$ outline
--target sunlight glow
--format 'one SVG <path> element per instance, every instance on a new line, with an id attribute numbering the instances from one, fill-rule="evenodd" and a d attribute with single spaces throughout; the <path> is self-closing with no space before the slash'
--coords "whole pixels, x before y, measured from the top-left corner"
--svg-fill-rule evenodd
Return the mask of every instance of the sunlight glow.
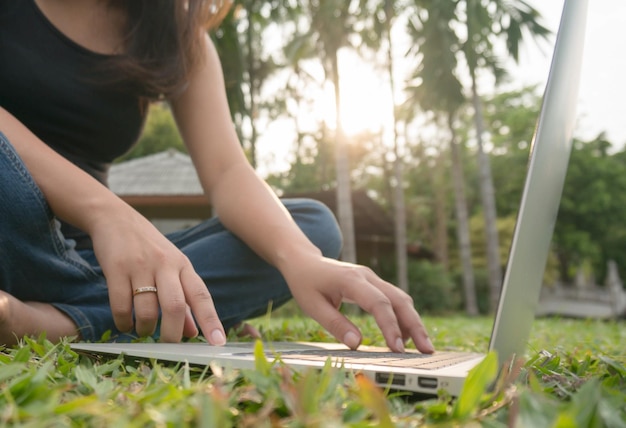
<path id="1" fill-rule="evenodd" d="M 344 133 L 350 137 L 366 131 L 377 132 L 388 129 L 392 122 L 392 101 L 390 89 L 387 79 L 381 73 L 377 73 L 368 65 L 351 52 L 340 52 L 340 67 L 341 116 Z M 325 88 L 315 113 L 323 120 L 329 128 L 335 128 L 335 102 L 333 85 L 328 83 Z"/>
<path id="2" fill-rule="evenodd" d="M 388 80 L 380 70 L 374 70 L 372 65 L 359 58 L 356 53 L 348 51 L 340 51 L 340 87 L 342 99 L 342 116 L 344 133 L 350 138 L 364 132 L 383 133 L 383 143 L 393 145 L 390 135 L 393 126 L 392 113 L 392 99 Z M 258 123 L 263 132 L 257 143 L 257 151 L 259 164 L 257 170 L 262 177 L 266 177 L 271 173 L 288 170 L 293 159 L 294 140 L 296 130 L 292 119 L 279 119 L 264 123 Z M 300 131 L 311 132 L 317 129 L 322 120 L 330 130 L 335 128 L 335 106 L 334 89 L 332 83 L 326 83 L 323 90 L 317 85 L 312 85 L 309 97 L 313 100 L 310 104 L 297 106 L 300 110 L 298 120 Z M 310 67 L 306 70 L 319 81 L 323 81 L 323 71 L 319 65 Z"/>

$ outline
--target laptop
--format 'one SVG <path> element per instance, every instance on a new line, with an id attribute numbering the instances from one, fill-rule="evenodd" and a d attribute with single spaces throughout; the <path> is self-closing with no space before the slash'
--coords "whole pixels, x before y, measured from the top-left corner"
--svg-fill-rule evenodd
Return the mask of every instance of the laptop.
<path id="1" fill-rule="evenodd" d="M 588 0 L 565 0 L 564 6 L 541 112 L 531 147 L 528 170 L 489 347 L 496 351 L 501 365 L 514 356 L 523 356 L 533 322 L 569 160 L 576 115 L 576 107 L 584 41 L 584 32 Z M 381 386 L 420 394 L 433 395 L 442 389 L 453 396 L 458 396 L 469 371 L 483 359 L 485 355 L 460 352 L 439 352 L 429 355 L 410 350 L 405 353 L 394 353 L 385 348 L 361 347 L 355 352 L 341 344 L 272 342 L 264 344 L 264 351 L 270 361 L 277 358 L 295 370 L 324 366 L 330 357 L 333 364 L 364 374 Z M 237 369 L 254 368 L 254 342 L 240 342 L 218 347 L 202 343 L 75 343 L 71 345 L 74 350 L 100 354 L 115 355 L 206 365 L 210 364 Z"/>

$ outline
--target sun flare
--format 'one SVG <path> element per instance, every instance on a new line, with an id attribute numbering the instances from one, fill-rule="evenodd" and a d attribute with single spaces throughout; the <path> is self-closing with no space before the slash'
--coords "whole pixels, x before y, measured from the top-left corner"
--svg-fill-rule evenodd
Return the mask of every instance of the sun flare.
<path id="1" fill-rule="evenodd" d="M 340 57 L 340 92 L 342 129 L 346 135 L 351 136 L 367 131 L 378 132 L 389 127 L 392 120 L 393 113 L 391 92 L 387 80 L 377 73 L 368 65 L 353 54 L 347 53 Z M 332 84 L 327 84 L 324 89 L 323 100 L 319 105 L 319 112 L 328 127 L 334 128 L 336 124 L 336 113 L 334 91 Z"/>
<path id="2" fill-rule="evenodd" d="M 390 144 L 389 134 L 393 126 L 393 116 L 392 99 L 388 81 L 381 72 L 377 73 L 372 67 L 354 53 L 341 51 L 340 56 L 340 79 L 342 127 L 348 138 L 367 132 L 383 133 L 383 143 Z M 257 151 L 259 163 L 259 173 L 265 177 L 272 172 L 288 170 L 293 160 L 294 138 L 296 132 L 313 132 L 319 128 L 320 122 L 324 122 L 328 128 L 334 129 L 336 124 L 334 86 L 327 81 L 322 88 L 315 85 L 311 87 L 308 95 L 314 102 L 295 106 L 299 109 L 296 128 L 293 121 L 285 118 L 271 121 L 267 126 L 257 145 Z M 324 72 L 320 69 L 311 68 L 307 71 L 321 80 Z"/>

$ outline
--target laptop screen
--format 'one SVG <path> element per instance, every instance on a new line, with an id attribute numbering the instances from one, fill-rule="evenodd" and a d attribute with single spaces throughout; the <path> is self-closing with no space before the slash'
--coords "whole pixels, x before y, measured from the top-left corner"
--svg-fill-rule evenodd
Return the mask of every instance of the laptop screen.
<path id="1" fill-rule="evenodd" d="M 528 170 L 498 307 L 489 350 L 497 350 L 501 364 L 512 355 L 523 355 L 533 321 L 541 289 L 543 276 L 546 265 L 571 151 L 573 133 L 576 121 L 576 109 L 582 61 L 588 0 L 566 0 L 556 40 L 550 72 L 544 94 L 542 108 L 531 147 Z"/>

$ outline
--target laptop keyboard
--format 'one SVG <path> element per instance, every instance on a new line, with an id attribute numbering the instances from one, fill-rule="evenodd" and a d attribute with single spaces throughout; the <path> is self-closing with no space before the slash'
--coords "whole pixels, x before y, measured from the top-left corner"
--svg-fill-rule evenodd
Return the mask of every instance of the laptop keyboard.
<path id="1" fill-rule="evenodd" d="M 431 370 L 437 369 L 454 365 L 480 356 L 481 354 L 462 352 L 437 352 L 431 355 L 414 352 L 399 353 L 389 352 L 378 352 L 343 350 L 310 350 L 300 351 L 286 351 L 276 353 L 283 359 L 288 360 L 293 359 L 324 362 L 329 358 L 336 362 L 348 365 L 381 365 L 389 367 L 412 368 L 417 368 Z M 267 356 L 272 357 L 275 355 L 271 353 Z"/>

